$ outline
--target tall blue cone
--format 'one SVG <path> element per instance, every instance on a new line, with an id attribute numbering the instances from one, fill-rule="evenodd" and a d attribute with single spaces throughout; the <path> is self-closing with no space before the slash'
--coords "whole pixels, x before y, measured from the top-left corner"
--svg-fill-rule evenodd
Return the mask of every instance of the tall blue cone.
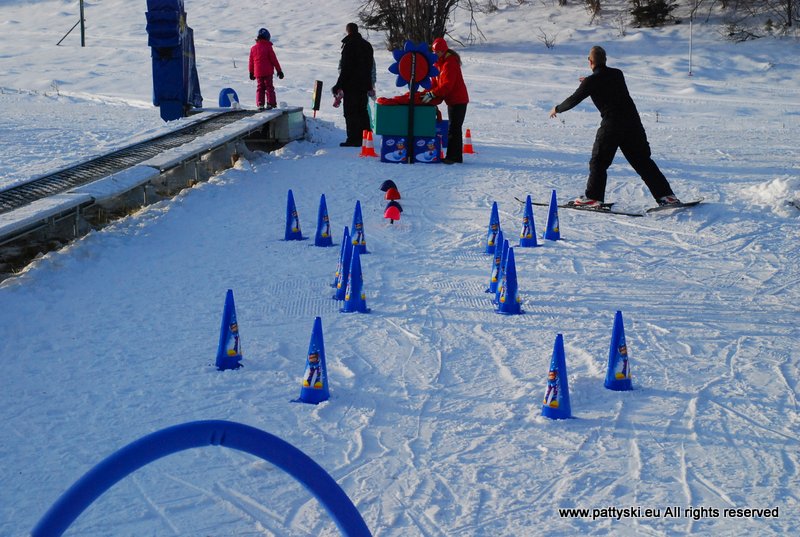
<path id="1" fill-rule="evenodd" d="M 497 203 L 493 202 L 490 218 L 488 226 L 487 237 L 485 249 L 485 254 L 493 255 L 494 253 L 497 240 L 497 236 L 501 228 L 500 223 Z"/>
<path id="2" fill-rule="evenodd" d="M 300 397 L 295 401 L 312 404 L 316 404 L 328 400 L 330 397 L 322 328 L 321 317 L 316 317 L 314 322 L 301 388 Z"/>
<path id="3" fill-rule="evenodd" d="M 345 300 L 351 266 L 353 254 L 354 250 L 358 250 L 351 243 L 349 235 L 343 238 L 343 244 L 340 259 L 337 268 L 337 278 L 335 287 L 336 289 L 333 298 L 336 300 Z"/>
<path id="4" fill-rule="evenodd" d="M 240 362 L 242 358 L 242 350 L 236 314 L 234 299 L 232 290 L 228 288 L 223 311 L 219 341 L 216 359 L 216 366 L 218 370 L 236 369 L 242 366 Z"/>
<path id="5" fill-rule="evenodd" d="M 366 238 L 365 234 L 360 200 L 357 200 L 354 211 L 351 229 L 351 242 L 354 247 L 359 250 L 359 254 L 367 254 Z"/>
<path id="6" fill-rule="evenodd" d="M 621 311 L 617 311 L 615 317 L 613 328 L 608 361 L 607 372 L 604 385 L 608 389 L 616 391 L 625 391 L 632 390 L 631 370 L 629 360 L 628 351 L 625 338 L 622 314 Z"/>
<path id="7" fill-rule="evenodd" d="M 489 286 L 485 292 L 490 293 L 496 293 L 501 270 L 501 263 L 504 251 L 503 252 L 504 243 L 503 232 L 500 230 L 497 237 L 490 276 L 490 281 Z"/>
<path id="8" fill-rule="evenodd" d="M 317 226 L 315 236 L 315 246 L 322 247 L 329 247 L 333 245 L 330 222 L 327 207 L 325 195 L 323 193 L 320 199 L 318 214 Z"/>
<path id="9" fill-rule="evenodd" d="M 286 241 L 293 240 L 303 240 L 302 231 L 301 233 L 299 218 L 291 188 L 288 192 L 286 217 L 285 238 Z"/>
<path id="10" fill-rule="evenodd" d="M 342 275 L 344 272 L 345 260 L 349 261 L 349 257 L 345 257 L 345 250 L 347 245 L 353 246 L 350 243 L 349 229 L 345 225 L 340 248 L 340 252 L 334 279 L 331 285 L 332 288 L 337 288 L 339 283 L 342 279 Z M 344 277 L 346 286 L 346 276 L 345 279 Z"/>
<path id="11" fill-rule="evenodd" d="M 562 334 L 558 334 L 555 341 L 553 353 L 548 374 L 548 380 L 542 407 L 542 416 L 552 419 L 564 419 L 571 418 L 571 412 L 565 355 L 564 350 L 563 338 Z"/>
<path id="12" fill-rule="evenodd" d="M 499 305 L 500 294 L 502 293 L 502 289 L 505 279 L 505 272 L 510 244 L 506 238 L 503 242 L 503 248 L 501 257 L 501 261 L 497 278 L 498 280 L 495 292 L 495 295 L 492 300 L 493 304 Z"/>
<path id="13" fill-rule="evenodd" d="M 545 231 L 542 237 L 547 240 L 560 240 L 560 231 L 558 213 L 558 207 L 556 195 L 556 191 L 552 190 L 551 199 L 549 206 L 547 222 Z"/>
<path id="14" fill-rule="evenodd" d="M 534 247 L 538 246 L 532 204 L 531 197 L 529 194 L 526 199 L 525 207 L 519 244 L 520 247 Z"/>
<path id="15" fill-rule="evenodd" d="M 509 315 L 518 314 L 522 314 L 521 304 L 521 300 L 518 293 L 518 285 L 516 273 L 513 248 L 510 247 L 508 251 L 506 265 L 504 272 L 504 278 L 502 284 L 502 290 L 500 294 L 497 313 Z"/>
<path id="16" fill-rule="evenodd" d="M 352 252 L 352 256 L 344 299 L 344 304 L 340 311 L 344 313 L 350 313 L 354 312 L 365 313 L 369 313 L 370 311 L 366 304 L 366 298 L 364 290 L 359 249 L 353 246 Z"/>

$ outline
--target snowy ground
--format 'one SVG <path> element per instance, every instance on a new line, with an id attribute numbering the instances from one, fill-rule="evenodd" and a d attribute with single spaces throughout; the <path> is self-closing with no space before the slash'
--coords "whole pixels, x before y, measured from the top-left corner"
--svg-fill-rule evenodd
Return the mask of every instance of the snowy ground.
<path id="1" fill-rule="evenodd" d="M 796 37 L 736 44 L 722 41 L 716 23 L 694 24 L 691 78 L 688 23 L 657 30 L 630 29 L 621 37 L 610 13 L 593 26 L 580 5 L 501 3 L 501 10 L 478 18 L 488 42 L 461 50 L 472 102 L 466 118 L 477 152 L 462 166 L 386 165 L 339 147 L 345 122 L 327 97 L 305 140 L 233 168 L 169 201 L 156 204 L 36 261 L 24 273 L 0 283 L 0 350 L 4 377 L 0 413 L 6 432 L 0 445 L 0 535 L 25 535 L 60 494 L 101 459 L 139 437 L 170 425 L 201 419 L 227 419 L 258 427 L 295 444 L 325 468 L 351 497 L 375 536 L 661 535 L 792 535 L 800 529 L 799 286 L 798 210 L 785 201 L 800 198 L 800 59 Z M 53 46 L 77 19 L 77 2 L 2 0 L 0 4 L 0 185 L 12 184 L 169 129 L 149 104 L 151 85 L 142 3 L 108 0 L 87 4 L 87 48 L 73 35 Z M 623 68 L 646 127 L 655 158 L 681 198 L 705 197 L 706 203 L 690 211 L 634 219 L 561 210 L 561 240 L 514 251 L 525 316 L 497 316 L 486 293 L 491 258 L 481 253 L 491 204 L 497 200 L 504 232 L 516 242 L 523 209 L 513 197 L 547 200 L 553 188 L 564 198 L 581 194 L 598 115 L 589 102 L 550 121 L 546 111 L 574 91 L 593 44 L 605 45 L 612 65 Z M 299 484 L 271 465 L 236 451 L 209 447 L 173 455 L 132 474 L 99 499 L 72 526 L 72 535 L 336 535 L 331 518 Z M 246 78 L 246 52 L 259 26 L 269 27 L 287 77 L 277 84 L 278 101 L 309 107 L 312 80 L 334 83 L 343 25 L 354 18 L 358 2 L 338 0 L 316 18 L 312 1 L 187 2 L 188 21 L 195 31 L 201 87 L 210 106 L 223 86 L 235 87 L 246 106 L 253 106 L 255 88 Z M 369 315 L 339 313 L 331 288 L 342 227 L 349 224 L 356 199 L 362 202 L 369 251 L 362 260 Z M 318 406 L 296 404 L 314 316 L 322 317 L 332 399 Z M 540 416 L 550 356 L 558 333 L 564 334 L 574 420 L 550 421 Z M 602 388 L 615 310 L 623 314 L 636 391 L 619 393 Z M 221 373 L 213 368 L 224 295 L 234 289 L 245 368 Z M 287 192 L 293 189 L 305 235 L 313 235 L 318 199 L 325 193 L 338 247 L 282 240 Z M 634 211 L 653 204 L 643 185 L 620 156 L 611 170 L 607 199 Z M 397 182 L 405 211 L 395 226 L 383 220 L 382 180 Z M 370 35 L 378 53 L 380 95 L 397 95 L 381 36 Z M 561 508 L 642 508 L 618 519 L 607 510 L 597 516 L 559 516 Z M 729 508 L 778 508 L 779 518 L 732 517 Z M 549 51 L 536 36 L 556 35 L 556 47 Z M 460 14 L 455 33 L 465 37 L 469 21 Z M 537 230 L 544 228 L 545 207 L 535 208 Z M 666 515 L 666 507 L 710 509 Z"/>

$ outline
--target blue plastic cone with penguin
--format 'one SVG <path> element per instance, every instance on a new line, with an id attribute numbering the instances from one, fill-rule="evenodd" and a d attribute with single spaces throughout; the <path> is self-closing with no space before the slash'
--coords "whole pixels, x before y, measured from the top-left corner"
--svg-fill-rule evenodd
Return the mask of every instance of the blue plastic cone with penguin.
<path id="1" fill-rule="evenodd" d="M 498 275 L 498 280 L 494 296 L 492 300 L 492 304 L 499 305 L 500 296 L 503 291 L 503 287 L 505 280 L 505 272 L 510 246 L 508 239 L 504 239 L 503 242 L 501 260 Z"/>
<path id="2" fill-rule="evenodd" d="M 316 316 L 314 323 L 308 350 L 299 399 L 295 401 L 312 404 L 317 404 L 330 398 L 326 361 L 323 337 L 321 318 Z"/>
<path id="3" fill-rule="evenodd" d="M 371 309 L 367 308 L 366 299 L 363 283 L 360 255 L 358 248 L 354 246 L 352 250 L 352 255 L 346 289 L 344 299 L 344 304 L 340 311 L 344 313 L 350 313 L 354 312 L 363 313 L 369 313 Z"/>
<path id="4" fill-rule="evenodd" d="M 536 232 L 531 197 L 529 194 L 526 199 L 524 212 L 523 216 L 522 227 L 520 234 L 519 247 L 535 247 L 539 246 L 537 242 Z"/>
<path id="5" fill-rule="evenodd" d="M 285 241 L 296 240 L 303 240 L 303 238 L 300 226 L 299 217 L 292 190 L 288 190 L 286 218 L 285 235 Z"/>
<path id="6" fill-rule="evenodd" d="M 541 415 L 551 419 L 566 419 L 571 418 L 571 409 L 567 376 L 567 372 L 563 340 L 562 334 L 558 334 L 556 338 L 548 372 L 547 382 Z"/>
<path id="7" fill-rule="evenodd" d="M 357 199 L 354 211 L 351 229 L 351 241 L 354 249 L 358 249 L 360 255 L 369 253 L 367 250 L 367 246 L 360 201 Z"/>
<path id="8" fill-rule="evenodd" d="M 618 310 L 615 315 L 609 353 L 607 368 L 607 372 L 604 385 L 608 389 L 616 391 L 627 391 L 633 389 L 632 385 L 631 370 L 623 323 L 622 312 Z"/>
<path id="9" fill-rule="evenodd" d="M 495 251 L 492 262 L 489 286 L 485 292 L 490 293 L 496 293 L 499 280 L 501 273 L 501 262 L 503 257 L 504 239 L 502 230 L 500 230 L 497 237 Z"/>
<path id="10" fill-rule="evenodd" d="M 560 230 L 558 214 L 558 208 L 556 192 L 554 189 L 551 194 L 551 198 L 548 211 L 546 226 L 543 236 L 544 239 L 553 241 L 560 240 Z"/>
<path id="11" fill-rule="evenodd" d="M 493 255 L 494 253 L 497 240 L 497 236 L 500 230 L 501 229 L 497 203 L 493 202 L 488 226 L 486 244 L 484 253 L 486 254 Z"/>
<path id="12" fill-rule="evenodd" d="M 219 341 L 215 364 L 218 370 L 236 369 L 242 366 L 241 361 L 243 357 L 240 337 L 233 294 L 232 290 L 228 289 L 226 295 L 222 317 Z"/>
<path id="13" fill-rule="evenodd" d="M 521 301 L 518 291 L 518 286 L 513 248 L 509 246 L 502 284 L 502 289 L 498 301 L 498 308 L 496 312 L 507 315 L 522 314 Z"/>
<path id="14" fill-rule="evenodd" d="M 322 247 L 328 247 L 333 246 L 330 221 L 329 218 L 326 201 L 325 194 L 321 194 L 318 212 L 317 226 L 315 236 L 315 246 Z"/>
<path id="15" fill-rule="evenodd" d="M 346 293 L 352 259 L 352 253 L 354 249 L 349 236 L 348 228 L 345 226 L 342 241 L 342 246 L 336 272 L 335 281 L 334 280 L 335 293 L 333 297 L 336 300 L 345 300 Z"/>

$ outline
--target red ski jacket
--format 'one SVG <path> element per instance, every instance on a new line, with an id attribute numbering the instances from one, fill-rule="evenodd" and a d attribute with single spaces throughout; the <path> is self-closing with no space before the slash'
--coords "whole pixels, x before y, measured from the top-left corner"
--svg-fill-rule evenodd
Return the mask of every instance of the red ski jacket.
<path id="1" fill-rule="evenodd" d="M 467 89 L 462 74 L 459 57 L 455 52 L 447 51 L 441 59 L 437 60 L 436 65 L 440 72 L 438 76 L 433 78 L 431 90 L 437 97 L 443 99 L 447 105 L 452 105 L 467 104 L 469 100 Z"/>
<path id="2" fill-rule="evenodd" d="M 249 62 L 249 72 L 257 78 L 264 77 L 271 77 L 274 71 L 280 72 L 282 70 L 273 48 L 273 44 L 269 41 L 264 39 L 257 39 L 256 43 L 252 47 L 250 51 Z"/>

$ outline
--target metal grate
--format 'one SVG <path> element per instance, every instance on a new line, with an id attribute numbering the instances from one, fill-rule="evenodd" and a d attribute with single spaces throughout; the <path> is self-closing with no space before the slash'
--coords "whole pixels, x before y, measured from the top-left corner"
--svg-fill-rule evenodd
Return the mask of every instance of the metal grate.
<path id="1" fill-rule="evenodd" d="M 175 131 L 128 147 L 17 186 L 12 187 L 0 193 L 0 214 L 22 207 L 35 201 L 108 176 L 121 171 L 158 155 L 167 150 L 175 148 L 190 142 L 196 138 L 258 112 L 254 111 L 239 110 L 218 115 Z"/>

